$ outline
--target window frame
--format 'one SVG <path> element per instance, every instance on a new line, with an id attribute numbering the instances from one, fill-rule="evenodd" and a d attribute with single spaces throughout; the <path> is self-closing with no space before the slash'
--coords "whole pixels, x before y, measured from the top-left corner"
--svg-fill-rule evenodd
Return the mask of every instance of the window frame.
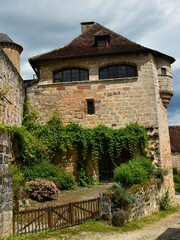
<path id="1" fill-rule="evenodd" d="M 137 67 L 133 65 L 125 64 L 116 64 L 114 65 L 109 65 L 105 67 L 103 67 L 99 69 L 99 80 L 112 79 L 124 78 L 133 77 L 137 77 L 138 75 L 137 71 Z M 133 71 L 131 74 L 132 69 Z M 104 74 L 103 72 L 104 70 Z"/>
<path id="2" fill-rule="evenodd" d="M 69 67 L 71 68 L 66 68 L 60 69 L 56 71 L 53 72 L 53 81 L 54 83 L 59 82 L 74 82 L 85 81 L 89 80 L 89 70 L 83 68 Z M 57 74 L 57 78 L 56 76 Z M 58 76 L 59 74 L 59 78 Z"/>

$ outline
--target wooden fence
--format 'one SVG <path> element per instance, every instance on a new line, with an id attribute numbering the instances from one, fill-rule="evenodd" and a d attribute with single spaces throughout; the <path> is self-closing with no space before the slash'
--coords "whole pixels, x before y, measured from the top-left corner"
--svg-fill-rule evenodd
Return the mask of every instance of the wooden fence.
<path id="1" fill-rule="evenodd" d="M 21 210 L 17 213 L 14 213 L 13 218 L 13 229 L 14 235 L 24 234 L 31 233 L 36 233 L 42 231 L 49 230 L 53 230 L 77 225 L 84 222 L 88 220 L 95 220 L 100 218 L 101 212 L 100 198 L 95 198 L 97 199 L 93 199 L 82 201 L 76 202 L 72 202 L 66 205 L 50 206 L 51 207 L 39 208 L 33 209 Z"/>

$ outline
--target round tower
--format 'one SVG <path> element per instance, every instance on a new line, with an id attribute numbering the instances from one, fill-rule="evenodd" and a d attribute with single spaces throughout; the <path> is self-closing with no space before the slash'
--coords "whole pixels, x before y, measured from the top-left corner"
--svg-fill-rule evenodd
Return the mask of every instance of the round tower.
<path id="1" fill-rule="evenodd" d="M 20 73 L 20 55 L 23 50 L 22 46 L 21 46 L 18 44 L 14 43 L 8 35 L 3 33 L 0 33 L 0 47 L 6 54 L 13 64 L 15 68 L 16 68 L 19 73 Z"/>

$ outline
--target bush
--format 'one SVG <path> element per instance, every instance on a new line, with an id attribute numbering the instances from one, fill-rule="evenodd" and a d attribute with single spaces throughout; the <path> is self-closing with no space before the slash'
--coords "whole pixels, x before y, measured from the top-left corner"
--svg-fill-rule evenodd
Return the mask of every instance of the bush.
<path id="1" fill-rule="evenodd" d="M 34 199 L 39 201 L 43 201 L 48 199 L 52 197 L 54 195 L 58 193 L 58 190 L 55 184 L 52 182 L 45 179 L 36 179 L 28 182 L 27 184 L 30 189 L 30 197 Z"/>
<path id="2" fill-rule="evenodd" d="M 116 227 L 120 227 L 125 225 L 128 221 L 128 216 L 129 216 L 127 212 L 126 212 L 122 209 L 119 210 L 114 212 L 113 211 L 112 218 L 112 225 Z"/>
<path id="3" fill-rule="evenodd" d="M 78 186 L 84 187 L 88 187 L 94 185 L 95 182 L 93 178 L 87 175 L 86 171 L 82 168 L 79 170 L 79 175 L 77 181 Z"/>
<path id="4" fill-rule="evenodd" d="M 56 184 L 59 189 L 65 190 L 72 189 L 73 185 L 75 184 L 73 176 L 68 173 L 65 173 L 63 170 L 52 164 L 47 162 L 36 165 L 35 165 L 28 167 L 26 167 L 24 171 L 25 178 L 28 180 L 30 180 L 38 178 L 44 178 L 48 179 L 52 181 Z"/>
<path id="5" fill-rule="evenodd" d="M 132 186 L 134 184 L 140 184 L 144 182 L 148 179 L 149 179 L 151 175 L 153 172 L 153 166 L 150 160 L 144 157 L 138 157 L 134 159 L 125 164 L 123 164 L 115 169 L 114 172 L 114 181 L 121 184 L 123 187 L 128 188 Z"/>
<path id="6" fill-rule="evenodd" d="M 167 210 L 170 206 L 170 202 L 169 193 L 167 190 L 162 196 L 160 202 L 160 209 L 163 210 Z"/>
<path id="7" fill-rule="evenodd" d="M 112 193 L 112 201 L 114 205 L 115 209 L 120 208 L 126 210 L 128 210 L 130 206 L 133 202 L 134 201 L 134 197 L 125 189 L 119 184 L 115 183 L 114 184 L 111 189 Z"/>

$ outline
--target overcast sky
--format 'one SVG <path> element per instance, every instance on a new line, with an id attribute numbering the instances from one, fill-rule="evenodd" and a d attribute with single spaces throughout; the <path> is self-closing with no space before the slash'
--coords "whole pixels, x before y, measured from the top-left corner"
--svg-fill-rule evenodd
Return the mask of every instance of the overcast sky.
<path id="1" fill-rule="evenodd" d="M 174 95 L 168 108 L 169 118 L 169 125 L 180 125 L 180 35 L 180 0 L 5 0 L 1 0 L 0 9 L 0 32 L 5 33 L 15 42 L 21 45 L 24 49 L 21 58 L 21 74 L 24 79 L 31 79 L 34 73 L 28 62 L 28 58 L 54 49 L 62 46 L 68 43 L 81 33 L 80 22 L 95 21 L 116 32 L 146 47 L 148 47 L 174 57 L 176 61 L 172 66 L 172 70 L 174 82 Z"/>

